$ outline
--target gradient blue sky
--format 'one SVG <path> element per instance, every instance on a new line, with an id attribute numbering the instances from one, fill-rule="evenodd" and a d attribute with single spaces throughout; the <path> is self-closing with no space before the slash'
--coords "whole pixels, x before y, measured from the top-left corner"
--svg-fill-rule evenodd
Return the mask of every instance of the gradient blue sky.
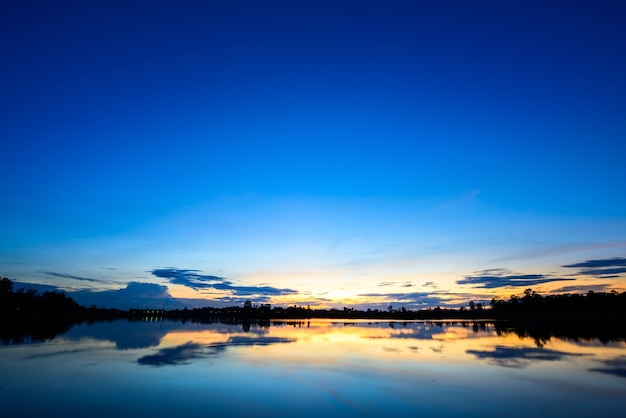
<path id="1" fill-rule="evenodd" d="M 453 306 L 498 295 L 518 294 L 527 287 L 540 291 L 626 290 L 626 2 L 616 1 L 229 1 L 4 1 L 0 7 L 0 133 L 1 137 L 0 274 L 17 282 L 51 286 L 70 291 L 81 303 L 126 307 L 166 300 L 169 306 L 238 304 L 244 300 L 317 306 Z"/>

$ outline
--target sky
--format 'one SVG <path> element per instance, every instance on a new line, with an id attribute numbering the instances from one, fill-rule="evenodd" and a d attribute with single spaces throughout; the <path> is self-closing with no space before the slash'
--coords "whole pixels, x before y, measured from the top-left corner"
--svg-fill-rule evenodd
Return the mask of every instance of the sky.
<path id="1" fill-rule="evenodd" d="M 455 307 L 521 293 L 527 288 L 544 293 L 626 290 L 626 25 L 626 3 L 619 1 L 350 1 L 110 1 L 3 1 L 0 8 L 0 157 L 2 164 L 0 218 L 0 274 L 23 286 L 64 290 L 81 304 L 123 308 L 163 306 L 167 308 L 240 305 L 246 300 L 280 306 L 305 305 L 317 308 Z"/>

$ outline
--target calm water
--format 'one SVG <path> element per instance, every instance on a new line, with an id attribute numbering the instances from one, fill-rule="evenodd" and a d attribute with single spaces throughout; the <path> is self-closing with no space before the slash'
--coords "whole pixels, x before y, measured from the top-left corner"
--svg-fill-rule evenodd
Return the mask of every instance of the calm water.
<path id="1" fill-rule="evenodd" d="M 511 416 L 626 416 L 626 346 L 623 342 L 609 342 L 522 338 L 513 333 L 497 335 L 492 323 L 476 327 L 447 323 L 403 322 L 342 322 L 312 319 L 308 322 L 274 323 L 268 326 L 212 324 L 206 325 L 169 322 L 116 322 L 77 326 L 49 342 L 0 345 L 0 415 L 7 417 L 75 416 L 106 417 L 283 416 L 314 417 Z"/>

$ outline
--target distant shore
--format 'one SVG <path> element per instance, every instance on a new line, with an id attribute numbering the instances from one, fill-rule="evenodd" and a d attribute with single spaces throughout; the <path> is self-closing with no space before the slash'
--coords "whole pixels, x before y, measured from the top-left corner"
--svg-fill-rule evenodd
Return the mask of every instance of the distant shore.
<path id="1" fill-rule="evenodd" d="M 499 329 L 515 329 L 519 334 L 530 333 L 537 335 L 586 335 L 601 334 L 608 338 L 623 338 L 626 334 L 626 292 L 548 295 L 543 296 L 527 288 L 522 297 L 512 296 L 507 300 L 494 298 L 488 307 L 472 301 L 468 306 L 456 309 L 439 307 L 414 310 L 403 308 L 395 309 L 391 306 L 386 310 L 358 310 L 354 308 L 332 309 L 313 309 L 301 306 L 273 307 L 269 304 L 253 305 L 251 301 L 246 301 L 243 306 L 220 308 L 207 307 L 181 310 L 135 309 L 123 310 L 81 306 L 66 294 L 58 291 L 13 290 L 11 280 L 4 278 L 0 280 L 0 338 L 4 341 L 17 341 L 25 336 L 38 340 L 44 340 L 64 332 L 76 324 L 118 320 L 139 321 L 159 321 L 163 320 L 186 321 L 201 323 L 268 323 L 272 321 L 296 321 L 318 319 L 390 321 L 442 321 L 477 324 L 491 322 Z"/>

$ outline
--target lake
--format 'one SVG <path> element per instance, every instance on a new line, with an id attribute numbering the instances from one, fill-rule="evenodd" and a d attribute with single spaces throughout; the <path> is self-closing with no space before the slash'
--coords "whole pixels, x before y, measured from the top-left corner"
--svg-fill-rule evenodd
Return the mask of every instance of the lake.
<path id="1" fill-rule="evenodd" d="M 258 324 L 204 324 L 167 321 L 118 321 L 79 325 L 46 342 L 23 341 L 0 345 L 0 415 L 7 417 L 40 417 L 48 415 L 71 417 L 204 417 L 213 416 L 324 417 L 509 416 L 624 416 L 626 412 L 626 345 L 623 339 L 528 337 L 496 327 L 494 323 L 345 321 L 312 319 L 303 321 L 277 321 Z"/>

